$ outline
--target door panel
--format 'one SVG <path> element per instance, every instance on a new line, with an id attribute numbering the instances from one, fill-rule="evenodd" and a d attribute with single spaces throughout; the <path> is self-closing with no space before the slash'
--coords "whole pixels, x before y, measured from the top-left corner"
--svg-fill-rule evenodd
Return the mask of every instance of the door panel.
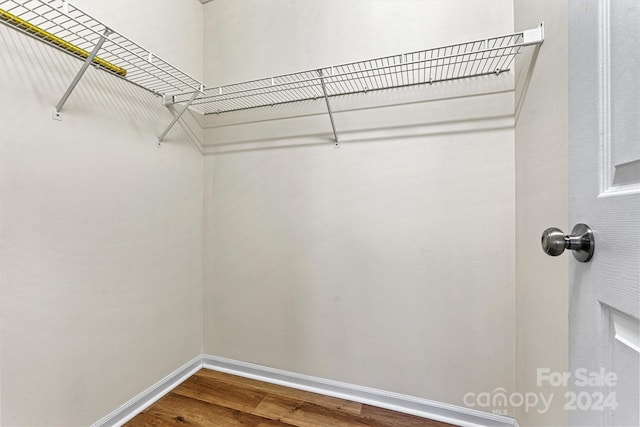
<path id="1" fill-rule="evenodd" d="M 638 405 L 640 401 L 638 382 L 639 375 L 638 368 L 638 356 L 640 351 L 639 326 L 638 318 L 631 317 L 606 305 L 602 305 L 604 332 L 602 336 L 602 347 L 604 351 L 603 365 L 606 371 L 616 373 L 615 386 L 605 386 L 601 392 L 603 397 L 615 396 L 615 406 L 603 405 L 604 415 L 602 424 L 611 426 L 638 425 Z"/>
<path id="2" fill-rule="evenodd" d="M 637 0 L 602 1 L 600 16 L 602 37 L 601 46 L 602 65 L 601 74 L 603 97 L 602 121 L 603 125 L 603 188 L 605 194 L 625 192 L 640 192 L 640 57 L 637 53 L 640 45 L 640 33 L 636 29 L 640 27 L 640 10 Z"/>
<path id="3" fill-rule="evenodd" d="M 617 377 L 613 384 L 584 385 L 571 381 L 570 393 L 594 400 L 601 395 L 618 405 L 585 405 L 568 409 L 571 426 L 640 426 L 640 355 L 638 345 L 640 306 L 640 55 L 640 42 L 640 3 L 636 0 L 577 0 L 569 2 L 569 190 L 569 219 L 571 225 L 582 222 L 594 229 L 596 245 L 594 257 L 589 263 L 580 263 L 570 260 L 570 313 L 569 330 L 570 372 L 575 376 L 577 370 L 612 373 Z"/>

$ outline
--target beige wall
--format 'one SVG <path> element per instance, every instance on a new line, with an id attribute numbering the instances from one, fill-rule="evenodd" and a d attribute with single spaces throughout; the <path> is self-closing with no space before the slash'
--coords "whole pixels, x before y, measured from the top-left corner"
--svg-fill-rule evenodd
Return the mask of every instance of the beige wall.
<path id="1" fill-rule="evenodd" d="M 516 152 L 517 332 L 517 390 L 522 393 L 555 393 L 554 402 L 549 412 L 541 414 L 536 411 L 520 411 L 517 418 L 521 426 L 559 426 L 567 424 L 567 415 L 563 408 L 565 401 L 563 388 L 538 388 L 536 381 L 537 368 L 545 368 L 563 372 L 568 370 L 568 256 L 553 258 L 543 254 L 540 245 L 540 235 L 544 229 L 553 226 L 567 230 L 568 176 L 567 171 L 568 138 L 567 25 L 567 0 L 515 0 L 515 28 L 528 28 L 544 21 L 546 34 L 515 129 Z M 527 69 L 528 59 L 517 64 Z"/>
<path id="2" fill-rule="evenodd" d="M 204 352 L 306 374 L 462 405 L 464 393 L 490 391 L 499 386 L 513 391 L 515 379 L 514 163 L 511 78 L 506 75 L 396 92 L 391 96 L 370 94 L 334 101 L 336 123 L 343 142 L 341 149 L 332 148 L 329 120 L 321 102 L 209 117 L 205 132 L 208 153 L 205 165 L 205 263 Z M 306 2 L 216 1 L 205 5 L 205 79 L 225 83 L 492 35 L 512 32 L 512 1 L 484 2 L 452 1 L 340 1 Z"/>
<path id="3" fill-rule="evenodd" d="M 160 150 L 152 142 L 172 117 L 158 99 L 126 83 L 91 68 L 63 109 L 63 122 L 51 120 L 52 109 L 81 63 L 0 25 L 0 130 L 0 212 L 1 426 L 86 426 L 96 421 L 201 352 L 202 220 L 202 156 L 176 127 Z M 202 75 L 200 2 L 192 0 L 158 6 L 156 1 L 136 2 L 135 9 L 126 1 L 79 0 L 73 3 L 133 38 L 142 21 L 148 47 L 195 75 Z M 166 43 L 180 44 L 180 49 L 166 49 Z M 165 31 L 188 21 L 179 31 Z"/>

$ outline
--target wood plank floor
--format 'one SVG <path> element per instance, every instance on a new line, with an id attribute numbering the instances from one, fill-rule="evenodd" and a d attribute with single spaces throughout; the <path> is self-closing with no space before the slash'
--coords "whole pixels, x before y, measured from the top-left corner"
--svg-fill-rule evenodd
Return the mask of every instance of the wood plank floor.
<path id="1" fill-rule="evenodd" d="M 226 427 L 243 426 L 268 427 L 275 426 L 288 426 L 311 427 L 323 426 L 338 427 L 388 426 L 407 427 L 453 427 L 452 425 L 349 401 L 244 378 L 209 370 L 202 369 L 181 384 L 168 394 L 126 424 L 129 427 L 152 426 L 222 426 Z"/>

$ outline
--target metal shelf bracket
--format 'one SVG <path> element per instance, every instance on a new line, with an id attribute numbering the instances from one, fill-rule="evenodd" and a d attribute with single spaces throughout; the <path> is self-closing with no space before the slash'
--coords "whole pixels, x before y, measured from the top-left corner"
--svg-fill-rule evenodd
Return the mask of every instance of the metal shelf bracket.
<path id="1" fill-rule="evenodd" d="M 323 75 L 322 68 L 318 72 L 320 78 L 324 99 L 325 99 L 328 112 L 333 133 L 334 137 L 334 144 L 335 148 L 339 148 L 339 142 L 334 121 L 333 114 L 330 104 L 326 88 L 325 79 Z"/>
<path id="2" fill-rule="evenodd" d="M 200 85 L 199 90 L 194 92 L 184 106 L 180 111 L 168 125 L 158 138 L 157 137 L 156 145 L 159 149 L 161 147 L 161 143 L 167 134 L 171 129 L 178 121 L 197 97 L 199 95 L 204 93 L 204 85 Z M 170 104 L 165 101 L 166 106 Z"/>
<path id="3" fill-rule="evenodd" d="M 530 30 L 526 30 L 522 32 L 523 36 L 523 46 L 537 45 L 538 46 L 542 45 L 544 41 L 544 22 L 541 22 L 539 26 Z"/>
<path id="4" fill-rule="evenodd" d="M 52 118 L 55 120 L 62 121 L 62 115 L 61 111 L 65 103 L 81 79 L 88 68 L 93 62 L 98 52 L 107 38 L 112 32 L 110 29 L 106 28 L 90 54 L 85 60 L 82 66 L 59 101 L 54 108 Z"/>

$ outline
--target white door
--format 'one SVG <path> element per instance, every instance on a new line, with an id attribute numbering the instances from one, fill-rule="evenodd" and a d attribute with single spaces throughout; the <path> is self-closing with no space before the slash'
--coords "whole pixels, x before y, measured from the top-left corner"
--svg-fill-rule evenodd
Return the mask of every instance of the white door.
<path id="1" fill-rule="evenodd" d="M 570 258 L 570 313 L 569 328 L 570 392 L 567 397 L 570 426 L 640 426 L 640 344 L 638 319 L 640 315 L 640 15 L 640 0 L 569 0 L 569 213 L 569 224 L 586 223 L 593 229 L 595 237 L 595 254 L 589 262 L 582 263 Z"/>

